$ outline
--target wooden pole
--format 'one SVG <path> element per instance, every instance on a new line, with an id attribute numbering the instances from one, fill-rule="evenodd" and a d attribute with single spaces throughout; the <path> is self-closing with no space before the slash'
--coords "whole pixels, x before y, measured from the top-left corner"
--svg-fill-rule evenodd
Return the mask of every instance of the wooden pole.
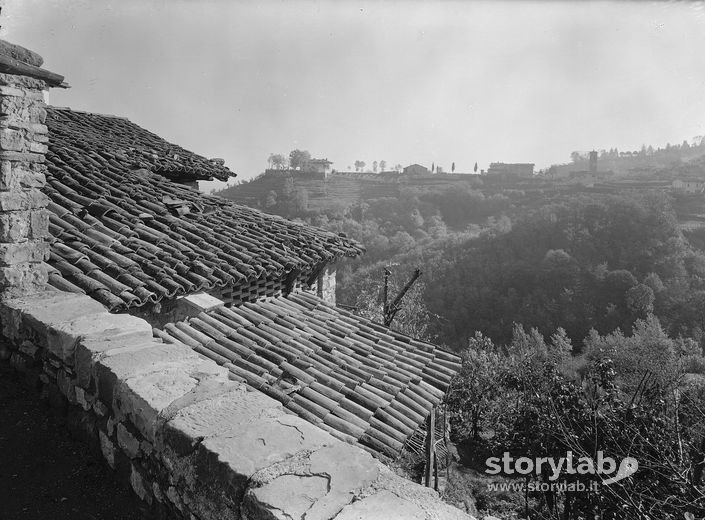
<path id="1" fill-rule="evenodd" d="M 412 275 L 412 276 L 396 297 L 392 303 L 387 305 L 386 294 L 385 290 L 385 308 L 384 325 L 388 327 L 390 326 L 395 316 L 400 309 L 402 299 L 415 282 L 422 274 L 421 270 L 417 268 Z"/>
<path id="2" fill-rule="evenodd" d="M 64 86 L 64 76 L 63 76 L 35 66 L 21 62 L 15 59 L 5 55 L 0 55 L 0 72 L 20 75 L 24 75 L 40 79 L 45 81 L 52 86 Z"/>
<path id="3" fill-rule="evenodd" d="M 384 278 L 383 301 L 383 319 L 386 324 L 389 311 L 388 300 L 388 289 L 389 277 L 391 273 L 388 267 L 384 267 Z"/>
<path id="4" fill-rule="evenodd" d="M 435 452 L 435 445 L 433 449 L 434 475 L 434 490 L 436 491 L 440 490 L 439 489 L 438 464 L 437 455 Z"/>
<path id="5" fill-rule="evenodd" d="M 431 487 L 432 485 L 431 480 L 435 456 L 434 450 L 435 440 L 435 409 L 433 409 L 429 415 L 427 421 L 427 431 L 425 449 L 426 462 L 425 471 L 425 487 Z"/>

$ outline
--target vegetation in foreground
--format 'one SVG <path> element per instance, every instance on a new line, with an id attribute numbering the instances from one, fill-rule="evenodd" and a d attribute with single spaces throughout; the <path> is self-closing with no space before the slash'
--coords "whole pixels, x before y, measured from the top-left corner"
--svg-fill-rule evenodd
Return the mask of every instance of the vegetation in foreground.
<path id="1" fill-rule="evenodd" d="M 561 473 L 559 480 L 567 490 L 532 491 L 531 484 L 550 483 L 549 472 L 535 470 L 512 480 L 528 487 L 525 493 L 491 492 L 478 477 L 452 479 L 448 495 L 457 501 L 473 500 L 481 512 L 535 519 L 674 519 L 700 518 L 705 512 L 705 376 L 687 372 L 695 366 L 705 366 L 705 361 L 694 341 L 669 339 L 654 316 L 636 322 L 632 336 L 625 336 L 619 331 L 601 337 L 595 330 L 586 338 L 584 353 L 574 358 L 571 344 L 561 328 L 547 342 L 535 328 L 528 333 L 520 326 L 515 326 L 511 343 L 500 347 L 478 332 L 463 352 L 463 367 L 447 396 L 455 440 L 461 447 L 464 465 L 479 472 L 487 470 L 486 459 L 508 453 L 515 458 L 565 458 L 570 451 L 576 463 L 583 457 L 597 462 L 601 452 L 619 462 L 628 456 L 638 460 L 638 471 L 625 479 L 605 486 L 600 474 Z M 473 493 L 471 499 L 464 495 L 463 486 Z"/>

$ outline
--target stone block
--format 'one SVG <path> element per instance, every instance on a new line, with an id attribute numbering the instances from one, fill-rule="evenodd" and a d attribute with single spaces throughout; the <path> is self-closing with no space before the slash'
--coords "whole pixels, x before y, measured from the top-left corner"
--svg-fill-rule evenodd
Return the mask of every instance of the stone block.
<path id="1" fill-rule="evenodd" d="M 39 91 L 47 89 L 46 83 L 42 80 L 25 76 L 6 73 L 2 73 L 0 76 L 0 85 L 9 85 Z"/>
<path id="2" fill-rule="evenodd" d="M 93 410 L 95 414 L 99 417 L 105 417 L 110 411 L 108 407 L 101 401 L 96 399 L 93 405 Z M 82 390 L 80 386 L 77 386 L 77 392 L 80 388 Z"/>
<path id="3" fill-rule="evenodd" d="M 186 316 L 194 316 L 202 312 L 208 311 L 224 305 L 223 301 L 211 295 L 204 293 L 199 293 L 179 297 L 177 300 L 177 311 Z"/>
<path id="4" fill-rule="evenodd" d="M 23 132 L 19 130 L 8 128 L 0 128 L 0 149 L 4 150 L 21 152 L 29 149 L 29 142 Z"/>
<path id="5" fill-rule="evenodd" d="M 32 332 L 37 336 L 40 346 L 47 348 L 47 338 L 49 326 L 72 321 L 78 318 L 92 316 L 98 314 L 109 315 L 102 305 L 86 295 L 50 290 L 46 290 L 36 294 L 5 300 L 0 306 L 0 319 L 3 324 L 3 334 L 8 337 L 13 338 L 17 337 L 20 333 L 25 334 Z"/>
<path id="6" fill-rule="evenodd" d="M 38 209 L 40 210 L 33 210 L 29 212 L 30 232 L 29 237 L 33 239 L 45 239 L 50 236 L 49 229 L 49 225 L 50 215 L 48 210 Z M 40 176 L 44 178 L 43 174 L 34 174 Z"/>
<path id="7" fill-rule="evenodd" d="M 32 342 L 27 340 L 23 340 L 20 344 L 18 350 L 22 353 L 30 357 L 31 358 L 36 359 L 39 348 Z"/>
<path id="8" fill-rule="evenodd" d="M 115 459 L 114 454 L 115 448 L 113 443 L 107 435 L 101 430 L 99 432 L 99 438 L 101 450 L 103 456 L 111 468 L 115 469 Z"/>
<path id="9" fill-rule="evenodd" d="M 3 299 L 13 299 L 41 293 L 45 291 L 48 279 L 48 267 L 43 263 L 28 263 L 24 264 L 17 264 L 10 266 L 0 267 L 0 290 Z"/>
<path id="10" fill-rule="evenodd" d="M 164 502 L 165 497 L 161 489 L 157 483 L 158 482 L 153 482 L 152 485 L 152 492 L 154 496 L 155 499 L 159 502 Z"/>
<path id="11" fill-rule="evenodd" d="M 117 425 L 117 438 L 118 444 L 123 451 L 129 458 L 134 459 L 140 455 L 140 441 L 133 435 L 128 430 L 122 422 Z"/>
<path id="12" fill-rule="evenodd" d="M 63 370 L 59 370 L 57 373 L 57 380 L 56 378 L 57 385 L 62 394 L 71 402 L 74 404 L 77 402 L 76 400 L 74 388 L 75 386 L 69 375 Z"/>
<path id="13" fill-rule="evenodd" d="M 80 386 L 88 387 L 91 378 L 95 381 L 99 398 L 108 405 L 112 407 L 113 395 L 113 390 L 119 381 L 141 374 L 146 374 L 166 368 L 172 368 L 180 362 L 199 359 L 197 354 L 189 348 L 163 344 L 152 340 L 141 342 L 130 342 L 124 343 L 106 338 L 102 340 L 81 340 L 76 348 L 74 365 Z"/>
<path id="14" fill-rule="evenodd" d="M 24 97 L 26 91 L 20 88 L 9 86 L 4 85 L 0 87 L 0 95 L 6 96 Z"/>
<path id="15" fill-rule="evenodd" d="M 30 237 L 31 230 L 30 215 L 30 211 L 19 211 L 15 212 L 0 213 L 0 242 L 16 242 Z M 2 189 L 2 183 L 0 180 L 0 189 Z"/>
<path id="16" fill-rule="evenodd" d="M 42 166 L 42 168 L 31 167 L 32 163 L 28 164 L 14 163 L 11 161 L 3 161 L 0 165 L 0 190 L 6 191 L 13 190 L 26 190 L 34 188 L 43 188 L 46 183 L 46 177 L 43 164 L 33 163 L 37 166 Z"/>
<path id="17" fill-rule="evenodd" d="M 25 147 L 29 152 L 41 154 L 46 154 L 48 151 L 48 146 L 42 142 L 37 138 L 30 140 L 25 142 Z"/>
<path id="18" fill-rule="evenodd" d="M 153 444 L 148 441 L 144 440 L 143 439 L 140 443 L 140 448 L 145 455 L 149 457 L 152 453 L 154 449 L 154 448 Z"/>
<path id="19" fill-rule="evenodd" d="M 167 490 L 167 497 L 169 500 L 178 510 L 183 512 L 184 508 L 184 505 L 182 500 L 178 493 L 177 489 L 173 486 L 169 486 Z"/>
<path id="20" fill-rule="evenodd" d="M 16 211 L 38 209 L 42 209 L 47 207 L 49 200 L 47 195 L 37 190 L 19 192 L 13 191 L 6 191 L 0 192 L 0 211 Z"/>
<path id="21" fill-rule="evenodd" d="M 33 153 L 28 151 L 24 151 L 6 150 L 0 148 L 0 160 L 5 160 L 10 161 L 32 163 L 41 163 L 45 162 L 45 154 L 37 153 Z"/>
<path id="22" fill-rule="evenodd" d="M 161 369 L 157 372 L 137 375 L 120 382 L 114 389 L 113 409 L 115 413 L 128 418 L 148 441 L 155 442 L 157 431 L 161 424 L 161 416 L 173 402 L 196 390 L 204 380 L 215 379 L 222 381 L 228 381 L 228 371 L 210 361 L 199 359 L 189 362 L 181 362 L 179 366 L 168 369 Z"/>
<path id="23" fill-rule="evenodd" d="M 26 95 L 21 97 L 13 96 L 0 96 L 0 113 L 1 117 L 0 122 L 4 127 L 8 127 L 21 128 L 23 124 L 45 124 L 46 111 L 43 99 L 38 99 L 37 96 L 30 96 Z"/>
<path id="24" fill-rule="evenodd" d="M 4 243 L 0 243 L 0 264 L 11 266 L 16 264 L 35 263 L 42 262 L 49 259 L 49 243 L 44 240 L 28 240 L 23 242 Z"/>
<path id="25" fill-rule="evenodd" d="M 113 342 L 115 347 L 119 343 L 123 345 L 133 345 L 149 342 L 152 337 L 151 326 L 145 321 L 129 315 L 114 315 L 105 313 L 96 313 L 69 321 L 51 323 L 47 329 L 47 349 L 52 353 L 70 366 L 74 366 L 76 349 L 81 339 L 92 340 L 94 341 L 108 339 Z"/>
<path id="26" fill-rule="evenodd" d="M 11 128 L 25 128 L 32 129 L 31 125 L 45 125 L 47 112 L 43 104 L 36 102 L 29 103 L 25 100 L 21 100 L 13 105 L 13 109 L 8 112 L 0 112 L 0 125 Z M 7 108 L 14 103 L 7 102 L 3 102 L 3 98 L 0 98 L 0 111 L 4 105 Z"/>
<path id="27" fill-rule="evenodd" d="M 90 410 L 92 407 L 92 398 L 88 395 L 84 389 L 78 386 L 74 386 L 74 390 L 76 402 L 86 411 Z"/>

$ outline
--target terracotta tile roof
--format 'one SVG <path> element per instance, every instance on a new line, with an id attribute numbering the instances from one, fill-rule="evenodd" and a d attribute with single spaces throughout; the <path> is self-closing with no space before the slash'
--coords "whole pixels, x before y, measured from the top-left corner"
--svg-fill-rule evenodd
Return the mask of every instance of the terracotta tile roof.
<path id="1" fill-rule="evenodd" d="M 72 148 L 86 154 L 98 162 L 107 165 L 112 161 L 118 161 L 125 167 L 132 169 L 144 168 L 172 179 L 210 180 L 217 179 L 225 181 L 236 175 L 219 161 L 207 159 L 171 143 L 131 122 L 127 118 L 76 111 L 54 107 L 48 107 L 47 125 L 49 126 L 52 139 L 56 141 L 73 142 Z"/>
<path id="2" fill-rule="evenodd" d="M 319 229 L 237 205 L 223 198 L 205 195 L 172 181 L 163 175 L 181 178 L 188 174 L 193 178 L 218 177 L 223 168 L 169 143 L 121 118 L 49 108 L 46 122 L 50 136 L 46 193 L 50 197 L 51 265 L 50 284 L 65 290 L 85 292 L 115 311 L 194 292 L 229 287 L 270 286 L 290 273 L 312 273 L 326 263 L 344 256 L 356 256 L 364 250 L 356 242 Z"/>
<path id="3" fill-rule="evenodd" d="M 396 458 L 407 440 L 442 399 L 451 379 L 460 367 L 460 358 L 429 343 L 419 341 L 333 306 L 308 293 L 294 293 L 265 302 L 247 303 L 235 308 L 222 307 L 175 324 L 169 324 L 154 333 L 168 342 L 182 342 L 230 369 L 231 376 L 279 400 L 290 411 L 343 439 L 366 447 L 376 454 Z"/>

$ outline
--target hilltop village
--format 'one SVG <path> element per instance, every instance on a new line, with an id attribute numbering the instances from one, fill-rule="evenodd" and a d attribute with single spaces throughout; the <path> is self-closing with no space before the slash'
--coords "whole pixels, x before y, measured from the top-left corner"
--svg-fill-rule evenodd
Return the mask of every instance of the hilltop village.
<path id="1" fill-rule="evenodd" d="M 365 162 L 357 161 L 354 171 L 337 171 L 327 159 L 294 160 L 294 168 L 280 154 L 262 174 L 252 180 L 240 182 L 217 193 L 236 202 L 280 214 L 291 214 L 291 204 L 286 211 L 281 202 L 282 198 L 294 198 L 295 212 L 325 210 L 335 206 L 352 206 L 359 202 L 389 197 L 399 197 L 404 190 L 413 190 L 421 194 L 469 187 L 488 196 L 503 194 L 522 204 L 530 205 L 548 202 L 560 194 L 581 193 L 614 194 L 655 190 L 671 193 L 679 198 L 675 208 L 684 227 L 688 229 L 700 227 L 699 222 L 705 222 L 705 206 L 700 207 L 697 203 L 705 189 L 705 139 L 696 138 L 691 146 L 686 140 L 680 145 L 657 148 L 643 146 L 641 151 L 619 152 L 615 149 L 571 154 L 572 161 L 536 171 L 533 163 L 490 163 L 488 169 L 466 173 L 445 171 L 440 166 L 411 164 L 404 167 L 398 163 L 393 170 L 384 169 L 384 160 L 365 170 Z"/>

